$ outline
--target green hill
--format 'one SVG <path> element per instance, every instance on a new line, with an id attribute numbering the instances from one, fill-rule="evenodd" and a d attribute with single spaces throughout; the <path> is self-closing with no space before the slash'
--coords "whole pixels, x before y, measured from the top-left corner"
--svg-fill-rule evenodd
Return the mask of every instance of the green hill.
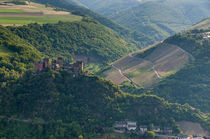
<path id="1" fill-rule="evenodd" d="M 126 0 L 128 1 L 122 0 L 114 0 L 116 1 L 108 0 L 100 0 L 94 1 L 96 0 L 76 0 L 78 1 L 84 5 L 88 7 L 94 11 L 107 17 L 109 17 L 114 14 L 123 10 L 123 9 L 127 9 L 135 6 L 139 4 L 140 2 L 137 0 Z"/>
<path id="2" fill-rule="evenodd" d="M 14 34 L 8 29 L 4 27 L 0 26 L 0 73 L 0 86 L 5 86 L 6 82 L 17 79 L 22 74 L 27 70 L 31 68 L 33 68 L 33 64 L 35 60 L 40 58 L 40 52 L 36 49 L 30 44 L 26 41 Z"/>
<path id="3" fill-rule="evenodd" d="M 116 121 L 127 119 L 138 121 L 139 124 L 147 125 L 152 124 L 162 126 L 172 126 L 175 132 L 180 132 L 175 124 L 175 121 L 188 120 L 186 121 L 200 122 L 206 129 L 210 129 L 205 115 L 187 105 L 171 104 L 156 96 L 142 95 L 135 96 L 124 93 L 111 83 L 94 76 L 86 76 L 82 75 L 75 77 L 65 71 L 51 71 L 47 70 L 34 74 L 28 72 L 19 80 L 7 86 L 1 90 L 0 99 L 0 136 L 8 138 L 44 138 L 78 138 L 81 134 L 85 138 L 95 138 L 104 134 L 111 131 L 112 124 Z"/>
<path id="4" fill-rule="evenodd" d="M 154 43 L 154 39 L 153 38 L 148 36 L 141 32 L 132 31 L 123 27 L 118 24 L 114 22 L 109 19 L 105 18 L 105 17 L 93 12 L 93 11 L 82 6 L 75 4 L 71 4 L 73 3 L 68 1 L 62 0 L 33 0 L 33 1 L 44 4 L 48 4 L 52 5 L 56 7 L 63 8 L 77 15 L 83 15 L 81 16 L 87 15 L 93 18 L 103 25 L 113 30 L 121 35 L 126 40 L 136 44 L 139 48 L 145 47 L 150 44 L 152 44 Z"/>
<path id="5" fill-rule="evenodd" d="M 164 98 L 170 102 L 174 102 L 182 104 L 186 104 L 187 103 L 196 108 L 198 108 L 203 112 L 210 112 L 209 101 L 209 91 L 210 85 L 209 87 L 210 82 L 209 77 L 210 77 L 209 72 L 210 64 L 209 66 L 210 55 L 209 57 L 210 45 L 210 39 L 205 39 L 205 34 L 209 33 L 210 31 L 209 29 L 206 30 L 203 29 L 199 30 L 192 30 L 182 34 L 177 34 L 165 40 L 162 44 L 168 44 L 172 45 L 177 46 L 189 56 L 193 59 L 186 64 L 178 70 L 170 75 L 165 77 L 161 79 L 159 83 L 152 83 L 152 87 L 151 85 L 149 91 L 141 89 L 136 89 L 135 86 L 131 86 L 127 83 L 122 83 L 122 90 L 130 92 L 136 94 L 147 93 L 151 93 L 159 96 Z M 165 72 L 161 72 L 159 68 L 165 67 L 161 69 L 166 72 L 170 66 L 177 66 L 180 62 L 184 62 L 183 56 L 180 55 L 180 54 L 175 57 L 167 57 L 171 52 L 175 54 L 175 51 L 167 52 L 165 48 L 165 51 L 161 51 L 159 54 L 166 52 L 165 56 L 161 56 L 160 59 L 157 57 L 153 57 L 157 60 L 159 59 L 162 63 L 160 63 L 160 67 L 156 67 L 157 72 L 161 75 Z M 138 57 L 145 59 L 152 58 L 152 56 L 158 47 L 152 47 L 144 51 L 139 53 Z M 125 67 L 129 64 L 133 65 L 127 69 L 133 69 L 139 66 L 137 62 L 137 64 L 130 62 L 126 63 L 122 64 L 121 63 L 121 67 Z M 167 67 L 163 64 L 165 64 L 164 59 L 170 61 Z M 136 76 L 131 77 L 131 79 L 135 79 L 140 75 L 132 73 Z M 147 73 L 149 72 L 139 69 L 139 72 L 142 73 L 143 72 Z M 144 63 L 140 61 L 141 65 Z M 126 59 L 122 59 L 120 62 Z M 175 58 L 171 60 L 170 58 Z M 116 76 L 112 76 L 113 78 Z M 152 81 L 151 79 L 149 83 Z"/>
<path id="6" fill-rule="evenodd" d="M 35 47 L 41 52 L 51 57 L 55 57 L 62 56 L 65 60 L 69 61 L 73 61 L 73 56 L 80 56 L 93 57 L 99 63 L 106 63 L 118 58 L 136 49 L 136 46 L 127 42 L 115 32 L 90 18 L 84 18 L 82 21 L 69 23 L 67 22 L 60 22 L 56 24 L 46 24 L 42 25 L 36 24 L 29 24 L 28 26 L 16 27 L 8 27 L 13 33 L 26 40 Z"/>
<path id="7" fill-rule="evenodd" d="M 154 88 L 154 92 L 160 96 L 172 102 L 177 102 L 183 104 L 187 103 L 191 105 L 196 108 L 198 108 L 205 112 L 209 112 L 210 111 L 209 98 L 209 82 L 210 84 L 209 75 L 209 70 L 210 66 L 209 62 L 210 58 L 209 54 L 210 48 L 210 40 L 208 39 L 203 39 L 203 32 L 209 32 L 209 30 L 202 31 L 198 31 L 194 30 L 196 31 L 192 31 L 185 34 L 178 34 L 166 40 L 166 42 L 173 44 L 179 45 L 181 48 L 187 51 L 192 54 L 195 58 L 195 61 L 191 63 L 186 66 L 181 70 L 175 74 L 164 80 L 158 85 Z"/>
<path id="8" fill-rule="evenodd" d="M 186 0 L 180 1 L 168 0 L 165 0 L 161 1 L 151 1 L 139 4 L 140 5 L 125 10 L 118 13 L 112 16 L 111 19 L 122 25 L 131 29 L 136 30 L 140 32 L 143 32 L 149 36 L 150 36 L 156 40 L 162 40 L 170 36 L 170 35 L 185 29 L 190 26 L 205 18 L 209 17 L 210 11 L 209 9 L 210 3 L 208 0 L 199 1 L 195 0 Z"/>

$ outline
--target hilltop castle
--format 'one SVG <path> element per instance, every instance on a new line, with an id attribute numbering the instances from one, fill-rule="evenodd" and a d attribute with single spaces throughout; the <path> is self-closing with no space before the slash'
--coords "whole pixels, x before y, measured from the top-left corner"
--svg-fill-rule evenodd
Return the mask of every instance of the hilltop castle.
<path id="1" fill-rule="evenodd" d="M 51 64 L 49 58 L 45 58 L 42 60 L 38 62 L 35 62 L 34 65 L 34 71 L 42 71 L 44 69 L 49 68 L 54 70 L 58 70 L 61 69 L 61 68 L 66 70 L 70 73 L 77 73 L 75 74 L 83 72 L 84 65 L 83 61 L 76 61 L 75 63 L 71 64 L 67 63 L 63 63 L 63 61 L 62 57 L 58 57 L 57 60 L 52 60 Z"/>

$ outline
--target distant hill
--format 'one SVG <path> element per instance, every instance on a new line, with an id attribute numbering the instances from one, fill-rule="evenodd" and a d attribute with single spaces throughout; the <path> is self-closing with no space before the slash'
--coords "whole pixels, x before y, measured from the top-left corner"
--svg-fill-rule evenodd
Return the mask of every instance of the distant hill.
<path id="1" fill-rule="evenodd" d="M 28 72 L 19 80 L 9 85 L 1 90 L 0 99 L 0 129 L 1 137 L 12 138 L 18 137 L 21 138 L 25 136 L 32 138 L 73 138 L 77 138 L 82 135 L 85 138 L 94 138 L 102 136 L 106 132 L 112 132 L 112 126 L 115 120 L 116 121 L 127 119 L 136 121 L 141 125 L 147 125 L 152 124 L 162 126 L 160 127 L 168 126 L 172 127 L 175 133 L 179 133 L 179 128 L 175 125 L 175 121 L 185 120 L 195 122 L 199 122 L 207 129 L 209 129 L 209 125 L 205 119 L 203 114 L 188 105 L 171 104 L 156 96 L 142 95 L 131 95 L 121 92 L 118 87 L 103 79 L 93 76 L 86 76 L 82 75 L 75 77 L 65 71 L 58 71 L 46 70 L 35 74 Z"/>
<path id="2" fill-rule="evenodd" d="M 78 1 L 84 5 L 85 5 L 92 10 L 96 12 L 105 16 L 110 17 L 110 15 L 112 15 L 125 9 L 127 9 L 131 7 L 133 7 L 139 4 L 141 2 L 138 0 L 113 0 L 115 1 L 111 0 L 96 0 L 98 1 L 94 0 L 76 0 Z"/>
<path id="3" fill-rule="evenodd" d="M 176 32 L 178 32 L 187 28 L 201 20 L 205 18 L 209 17 L 210 13 L 210 1 L 206 0 L 199 1 L 195 0 L 184 0 L 180 1 L 168 0 L 164 0 L 162 1 L 151 1 L 143 3 L 140 4 L 134 7 L 127 9 L 116 14 L 111 16 L 111 19 L 122 25 L 131 29 L 136 30 L 140 32 L 143 32 L 156 40 L 162 40 L 168 37 Z"/>

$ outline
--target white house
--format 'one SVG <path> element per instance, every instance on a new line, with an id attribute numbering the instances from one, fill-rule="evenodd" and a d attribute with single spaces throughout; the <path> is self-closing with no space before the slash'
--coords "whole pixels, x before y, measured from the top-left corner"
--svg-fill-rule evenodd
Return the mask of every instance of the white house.
<path id="1" fill-rule="evenodd" d="M 136 130 L 137 126 L 137 122 L 131 121 L 127 121 L 127 130 L 130 130 L 128 131 L 132 130 Z"/>
<path id="2" fill-rule="evenodd" d="M 154 126 L 153 131 L 157 133 L 161 132 L 160 131 L 160 127 L 158 126 Z"/>
<path id="3" fill-rule="evenodd" d="M 198 135 L 193 135 L 192 138 L 195 139 L 204 139 L 204 138 Z"/>
<path id="4" fill-rule="evenodd" d="M 140 131 L 143 133 L 147 131 L 148 131 L 148 130 L 147 126 L 143 125 L 141 126 L 140 127 Z"/>
<path id="5" fill-rule="evenodd" d="M 191 138 L 187 135 L 181 135 L 176 138 L 177 139 L 189 139 Z"/>
<path id="6" fill-rule="evenodd" d="M 127 123 L 124 121 L 117 121 L 114 123 L 114 127 L 117 128 L 126 128 L 127 127 Z"/>

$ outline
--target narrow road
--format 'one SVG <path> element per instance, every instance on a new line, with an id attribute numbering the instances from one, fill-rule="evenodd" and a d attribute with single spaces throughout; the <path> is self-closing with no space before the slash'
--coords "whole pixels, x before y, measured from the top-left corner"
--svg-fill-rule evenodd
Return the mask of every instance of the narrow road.
<path id="1" fill-rule="evenodd" d="M 137 84 L 133 81 L 131 80 L 133 79 L 131 79 L 122 73 L 124 72 L 120 71 L 122 70 L 116 67 L 117 66 L 112 65 L 112 67 L 117 70 L 118 70 L 121 75 L 122 76 L 127 79 L 130 83 L 134 83 L 137 87 L 143 87 Z"/>
<path id="2" fill-rule="evenodd" d="M 9 121 L 15 121 L 27 123 L 31 122 L 31 120 L 29 119 L 18 119 L 12 118 L 8 118 Z"/>
<path id="3" fill-rule="evenodd" d="M 122 73 L 121 69 L 117 68 L 116 66 L 112 65 L 113 68 L 117 70 L 118 70 L 121 75 L 122 76 L 126 78 L 128 80 L 130 81 L 128 82 L 132 82 L 132 80 L 128 78 Z"/>

